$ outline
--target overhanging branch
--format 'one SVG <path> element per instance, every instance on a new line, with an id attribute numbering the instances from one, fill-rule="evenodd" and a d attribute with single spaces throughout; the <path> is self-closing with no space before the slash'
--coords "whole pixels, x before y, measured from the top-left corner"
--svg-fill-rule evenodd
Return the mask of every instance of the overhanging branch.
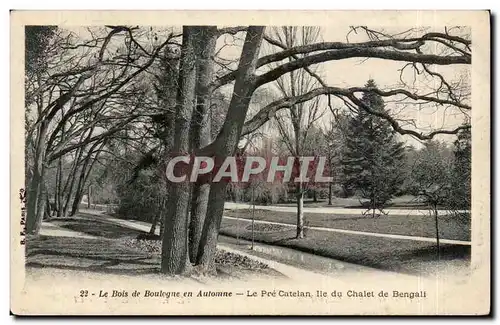
<path id="1" fill-rule="evenodd" d="M 371 114 L 387 120 L 391 125 L 395 131 L 403 135 L 410 135 L 422 140 L 429 140 L 439 134 L 457 134 L 460 130 L 469 128 L 471 126 L 461 126 L 452 130 L 437 130 L 426 134 L 411 130 L 402 128 L 397 120 L 385 112 L 375 111 L 366 105 L 354 95 L 358 92 L 374 92 L 381 96 L 385 97 L 397 95 L 404 95 L 415 100 L 423 100 L 440 104 L 452 105 L 471 110 L 470 106 L 460 103 L 428 96 L 422 96 L 411 93 L 403 89 L 397 89 L 389 91 L 384 91 L 373 88 L 363 87 L 342 88 L 334 87 L 321 87 L 313 90 L 302 95 L 286 98 L 273 102 L 262 109 L 251 119 L 244 124 L 242 134 L 245 135 L 253 132 L 265 123 L 274 117 L 279 110 L 290 107 L 322 95 L 333 95 L 346 98 L 361 109 Z"/>
<path id="2" fill-rule="evenodd" d="M 261 75 L 257 79 L 257 87 L 275 80 L 285 74 L 311 65 L 329 61 L 353 58 L 377 58 L 386 60 L 408 62 L 443 65 L 462 64 L 471 64 L 471 58 L 466 56 L 444 56 L 429 54 L 421 54 L 388 50 L 384 50 L 371 48 L 354 48 L 343 50 L 334 50 L 318 54 L 308 56 L 298 60 L 283 64 Z"/>
<path id="3" fill-rule="evenodd" d="M 357 43 L 329 42 L 324 42 L 293 47 L 280 52 L 268 55 L 259 59 L 257 63 L 257 67 L 261 67 L 267 64 L 280 61 L 298 54 L 306 54 L 321 51 L 326 52 L 307 56 L 311 61 L 293 61 L 298 67 L 284 72 L 279 75 L 313 64 L 334 60 L 359 57 L 370 58 L 378 58 L 398 61 L 413 62 L 444 65 L 453 64 L 471 64 L 471 55 L 463 50 L 459 51 L 462 55 L 451 55 L 447 56 L 428 54 L 417 54 L 405 51 L 415 50 L 419 49 L 427 42 L 435 41 L 453 49 L 456 47 L 449 43 L 445 44 L 442 40 L 455 41 L 461 43 L 467 47 L 471 44 L 470 40 L 455 36 L 438 33 L 429 33 L 419 37 L 404 39 L 391 39 L 379 40 Z M 236 77 L 238 71 L 234 71 L 219 78 L 212 84 L 212 88 L 215 89 L 233 81 Z M 272 39 L 266 38 L 269 43 L 281 47 L 279 43 L 277 44 Z M 267 73 L 268 77 L 274 74 L 275 68 Z M 283 65 L 277 68 L 284 68 Z"/>

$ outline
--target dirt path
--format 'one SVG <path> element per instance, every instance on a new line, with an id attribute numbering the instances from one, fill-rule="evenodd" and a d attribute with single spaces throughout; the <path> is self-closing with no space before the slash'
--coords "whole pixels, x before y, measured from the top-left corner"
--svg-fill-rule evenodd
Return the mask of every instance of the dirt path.
<path id="1" fill-rule="evenodd" d="M 46 221 L 45 220 L 42 224 L 39 234 L 39 235 L 46 236 L 69 237 L 71 237 L 93 239 L 98 238 L 94 236 L 93 236 L 83 233 L 71 230 L 61 227 L 58 226 Z"/>

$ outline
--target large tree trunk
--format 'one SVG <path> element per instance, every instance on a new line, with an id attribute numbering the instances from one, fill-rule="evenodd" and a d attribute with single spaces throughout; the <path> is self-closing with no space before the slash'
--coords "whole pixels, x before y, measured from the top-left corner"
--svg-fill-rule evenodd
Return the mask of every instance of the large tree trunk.
<path id="1" fill-rule="evenodd" d="M 304 193 L 301 182 L 297 183 L 296 201 L 297 207 L 297 225 L 296 238 L 300 239 L 304 237 L 304 218 L 303 207 Z"/>
<path id="2" fill-rule="evenodd" d="M 200 242 L 197 259 L 198 264 L 201 265 L 203 270 L 208 273 L 215 273 L 215 257 L 217 241 L 224 209 L 225 195 L 227 184 L 226 182 L 220 182 L 211 184 L 209 199 L 209 203 L 207 211 L 207 217 L 206 217 Z"/>
<path id="3" fill-rule="evenodd" d="M 163 113 L 163 119 L 165 124 L 161 134 L 161 144 L 164 150 L 164 155 L 167 157 L 172 151 L 174 141 L 175 129 L 175 110 L 177 103 L 177 99 L 179 72 L 179 59 L 167 59 L 166 61 L 162 61 L 162 72 L 170 76 L 161 82 L 163 89 L 162 95 L 160 98 L 160 104 L 162 105 Z M 170 196 L 170 184 L 167 180 L 160 188 L 161 202 L 159 214 L 159 236 L 163 239 L 165 227 L 165 221 L 167 217 L 167 212 L 168 200 Z"/>
<path id="4" fill-rule="evenodd" d="M 160 214 L 162 209 L 162 205 L 160 201 L 161 199 L 162 198 L 158 198 L 156 199 L 157 203 L 157 208 L 154 216 L 152 222 L 151 227 L 149 233 L 151 235 L 155 235 L 156 229 L 157 224 L 160 219 Z"/>
<path id="5" fill-rule="evenodd" d="M 92 185 L 90 184 L 88 185 L 87 194 L 87 208 L 90 209 L 91 209 L 92 195 Z"/>
<path id="6" fill-rule="evenodd" d="M 216 37 L 217 27 L 215 26 L 200 27 L 199 38 L 196 45 L 197 73 L 197 81 L 195 93 L 196 97 L 196 109 L 193 116 L 190 133 L 191 137 L 192 149 L 196 149 L 208 145 L 211 141 L 211 126 L 208 112 L 210 105 L 210 98 L 209 87 L 213 74 L 213 65 L 212 58 L 215 53 L 217 35 Z M 190 223 L 189 232 L 189 252 L 190 260 L 196 264 L 196 259 L 198 255 L 198 250 L 207 209 L 210 187 L 209 182 L 197 182 L 193 186 L 191 205 Z"/>
<path id="7" fill-rule="evenodd" d="M 62 217 L 63 209 L 62 210 L 63 202 L 63 176 L 64 176 L 62 164 L 62 158 L 61 156 L 58 160 L 57 171 L 57 175 L 58 175 L 57 179 L 55 193 L 56 198 L 55 202 L 57 211 L 56 217 L 58 218 Z"/>
<path id="8" fill-rule="evenodd" d="M 195 184 L 193 188 L 191 204 L 191 209 L 189 231 L 189 254 L 191 262 L 198 264 L 197 260 L 203 228 L 205 217 L 207 213 L 210 189 L 210 184 L 206 183 L 204 184 Z"/>
<path id="9" fill-rule="evenodd" d="M 95 151 L 95 149 L 99 143 L 95 143 L 90 149 L 85 160 L 80 173 L 75 193 L 75 195 L 70 214 L 70 216 L 74 216 L 78 212 L 79 208 L 83 195 L 85 186 L 87 182 L 89 176 L 93 168 L 95 162 L 98 158 L 100 154 L 100 149 L 106 144 L 104 143 L 100 144 L 99 150 L 96 154 L 94 158 L 92 158 L 92 155 Z M 90 198 L 87 200 L 90 201 Z M 92 161 L 92 163 L 89 162 Z"/>
<path id="10" fill-rule="evenodd" d="M 62 195 L 66 195 L 63 202 L 62 211 L 63 218 L 67 218 L 69 215 L 69 208 L 71 200 L 74 196 L 74 190 L 75 182 L 78 172 L 78 167 L 85 147 L 80 147 L 77 151 L 71 170 L 68 174 L 67 178 Z"/>
<path id="11" fill-rule="evenodd" d="M 216 164 L 218 160 L 223 161 L 226 157 L 234 154 L 240 139 L 242 129 L 247 113 L 250 100 L 254 90 L 255 75 L 254 74 L 264 30 L 263 26 L 252 26 L 248 28 L 238 69 L 239 73 L 236 79 L 233 93 L 226 118 L 221 131 L 214 143 Z M 227 183 L 225 182 L 211 183 L 209 198 L 209 203 L 201 237 L 198 258 L 198 262 L 205 272 L 215 272 L 215 258 L 217 239 L 223 214 Z"/>
<path id="12" fill-rule="evenodd" d="M 64 191 L 66 194 L 66 198 L 64 204 L 63 211 L 63 215 L 65 218 L 69 216 L 70 213 L 73 214 L 73 209 L 70 210 L 70 202 L 73 202 L 72 206 L 74 206 L 74 200 L 78 199 L 79 191 L 79 185 L 81 178 L 84 178 L 88 164 L 95 149 L 99 144 L 99 142 L 95 142 L 90 148 L 87 153 L 80 173 L 78 173 L 79 168 L 85 151 L 86 145 L 83 146 L 77 149 L 72 167 L 67 180 Z M 90 139 L 90 138 L 94 129 L 92 126 L 89 130 L 86 136 L 84 132 L 80 138 L 80 142 Z M 76 190 L 75 189 L 75 182 L 78 174 L 80 176 L 78 180 Z"/>
<path id="13" fill-rule="evenodd" d="M 187 180 L 183 182 L 170 184 L 167 215 L 163 237 L 161 271 L 167 274 L 182 274 L 186 272 L 189 264 L 188 247 L 188 216 L 190 184 Z M 176 111 L 174 143 L 173 150 L 178 155 L 188 154 L 190 148 L 189 137 L 189 130 L 194 104 L 194 94 L 196 77 L 195 58 L 194 51 L 195 37 L 197 33 L 197 27 L 183 26 L 182 46 Z"/>
<path id="14" fill-rule="evenodd" d="M 438 215 L 437 204 L 433 204 L 433 209 L 435 221 L 436 240 L 437 252 L 437 258 L 439 261 L 440 257 L 440 241 L 439 230 Z"/>
<path id="15" fill-rule="evenodd" d="M 329 182 L 328 187 L 328 205 L 331 206 L 332 204 L 332 191 L 333 183 L 331 182 Z"/>
<path id="16" fill-rule="evenodd" d="M 74 216 L 78 211 L 79 209 L 79 205 L 82 199 L 83 195 L 84 182 L 85 174 L 85 167 L 83 167 L 80 174 L 74 198 L 71 209 L 70 216 Z"/>
<path id="17" fill-rule="evenodd" d="M 372 203 L 371 201 L 372 214 L 372 218 L 375 218 L 376 210 L 376 194 L 374 190 L 372 193 L 372 199 L 371 197 Z"/>
<path id="18" fill-rule="evenodd" d="M 44 184 L 42 184 L 41 188 L 41 192 L 39 193 L 39 197 L 37 209 L 37 218 L 39 218 L 38 224 L 38 228 L 40 228 L 42 222 L 45 215 L 45 212 L 48 207 L 47 204 L 47 194 L 48 196 L 47 190 Z"/>
<path id="19" fill-rule="evenodd" d="M 83 197 L 85 186 L 86 181 L 89 174 L 92 168 L 92 165 L 86 173 L 85 170 L 89 167 L 84 165 L 82 168 L 79 178 L 74 198 L 71 209 L 70 216 L 74 216 L 79 211 L 79 207 Z"/>
<path id="20" fill-rule="evenodd" d="M 33 170 L 33 174 L 29 186 L 27 197 L 27 213 L 26 230 L 28 234 L 38 234 L 43 215 L 43 211 L 39 211 L 39 207 L 45 206 L 42 196 L 44 184 L 44 180 L 45 168 L 44 164 L 46 148 L 46 143 L 48 123 L 47 121 L 42 121 L 39 128 L 37 138 Z"/>
<path id="21" fill-rule="evenodd" d="M 163 199 L 161 209 L 159 214 L 160 216 L 160 228 L 159 232 L 160 238 L 163 238 L 165 221 L 166 215 L 167 215 L 166 210 L 167 199 Z"/>
<path id="22" fill-rule="evenodd" d="M 52 215 L 52 208 L 47 190 L 45 189 L 46 192 L 45 197 L 45 207 L 44 216 L 42 220 L 47 220 L 51 219 Z"/>
<path id="23" fill-rule="evenodd" d="M 68 187 L 65 190 L 66 195 L 63 208 L 63 217 L 66 218 L 69 216 L 69 211 L 70 203 L 76 194 L 73 190 L 76 176 L 76 170 L 72 172 L 67 176 L 70 178 L 70 182 Z"/>
<path id="24" fill-rule="evenodd" d="M 40 215 L 37 210 L 38 210 L 39 202 L 41 200 L 41 196 L 43 183 L 43 171 L 36 167 L 32 177 L 28 191 L 27 202 L 27 214 L 26 229 L 27 233 L 32 234 L 38 234 L 39 229 L 41 221 L 39 217 Z"/>

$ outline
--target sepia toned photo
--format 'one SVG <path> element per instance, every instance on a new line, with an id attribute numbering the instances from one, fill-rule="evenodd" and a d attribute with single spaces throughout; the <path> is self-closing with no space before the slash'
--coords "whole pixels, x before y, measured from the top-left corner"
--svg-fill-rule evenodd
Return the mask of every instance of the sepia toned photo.
<path id="1" fill-rule="evenodd" d="M 485 315 L 490 313 L 490 20 L 488 11 L 212 11 L 13 11 L 11 18 L 11 313 L 18 315 Z"/>

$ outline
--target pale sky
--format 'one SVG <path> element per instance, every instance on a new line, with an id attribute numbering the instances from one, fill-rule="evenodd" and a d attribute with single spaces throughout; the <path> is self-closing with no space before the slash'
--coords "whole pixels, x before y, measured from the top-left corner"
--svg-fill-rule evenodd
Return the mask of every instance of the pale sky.
<path id="1" fill-rule="evenodd" d="M 400 70 L 406 63 L 379 59 L 371 59 L 364 61 L 360 59 L 346 59 L 337 61 L 331 61 L 317 65 L 318 73 L 329 86 L 345 87 L 363 86 L 369 78 L 373 78 L 381 89 L 391 89 L 400 82 Z M 423 108 L 413 105 L 409 102 L 403 107 L 389 102 L 390 98 L 386 98 L 386 107 L 398 112 L 398 117 L 406 119 L 413 119 L 418 130 L 425 131 L 433 130 L 437 128 L 453 128 L 461 124 L 464 120 L 463 114 L 456 109 L 440 107 L 436 108 L 431 107 Z M 241 47 L 244 37 L 244 33 L 239 33 L 235 36 L 227 35 L 218 38 L 217 50 L 223 47 L 218 56 L 228 59 L 238 58 L 241 51 Z M 346 37 L 350 30 L 349 26 L 335 26 L 335 28 L 321 28 L 320 41 L 330 41 L 347 42 Z M 434 71 L 441 73 L 449 80 L 457 80 L 458 77 L 470 74 L 470 65 L 456 65 L 454 66 L 435 66 Z M 420 78 L 413 84 L 419 93 L 426 91 L 437 84 L 438 80 L 424 80 Z M 172 28 L 155 26 L 143 41 L 148 46 L 152 45 L 152 34 L 157 30 L 160 43 L 166 31 Z M 360 42 L 368 40 L 365 33 L 359 31 L 358 34 L 350 33 L 348 42 Z M 264 42 L 261 51 L 261 56 L 268 54 L 277 49 Z M 413 72 L 408 68 L 403 76 L 404 81 L 413 83 Z M 80 35 L 86 35 L 85 27 L 68 28 Z M 454 136 L 440 136 L 439 140 L 454 141 Z M 388 33 L 402 32 L 412 26 L 395 30 L 384 30 Z M 405 140 L 414 145 L 418 145 L 417 141 L 405 135 Z M 323 125 L 331 118 L 330 114 L 325 114 Z M 433 31 L 444 32 L 444 27 L 440 29 L 433 28 Z M 226 91 L 231 91 L 231 87 L 226 87 Z M 343 105 L 338 100 L 337 105 Z M 149 31 L 149 27 L 143 28 Z M 259 107 L 253 107 L 254 111 Z"/>
<path id="2" fill-rule="evenodd" d="M 400 84 L 400 71 L 406 63 L 380 59 L 373 59 L 365 60 L 357 58 L 326 62 L 317 65 L 318 73 L 328 85 L 339 87 L 349 87 L 364 86 L 368 79 L 373 78 L 376 82 L 380 89 L 386 90 L 391 89 Z M 455 128 L 464 122 L 464 114 L 456 108 L 434 107 L 419 107 L 410 100 L 404 107 L 390 102 L 390 98 L 385 98 L 386 107 L 398 113 L 397 117 L 414 120 L 417 130 L 427 132 L 441 128 Z M 408 67 L 403 75 L 403 80 L 412 86 L 419 94 L 423 94 L 430 89 L 439 85 L 439 79 L 425 80 L 421 77 L 414 78 L 414 72 Z M 240 33 L 235 37 L 228 35 L 219 39 L 218 48 L 222 47 L 225 43 L 235 42 L 237 46 L 227 46 L 219 53 L 225 58 L 231 58 L 238 57 L 241 51 L 241 46 L 244 34 Z M 454 81 L 461 76 L 470 75 L 470 65 L 451 65 L 449 66 L 434 66 L 433 71 L 440 73 L 449 81 Z M 349 26 L 337 26 L 333 28 L 322 28 L 320 36 L 323 41 L 330 42 L 347 42 L 346 37 L 350 30 Z M 349 34 L 349 42 L 362 42 L 368 40 L 367 36 L 361 32 Z M 269 54 L 272 48 L 264 41 L 260 56 Z M 454 141 L 455 136 L 444 135 L 436 138 L 447 142 Z M 410 136 L 404 136 L 403 139 L 409 143 L 418 146 L 419 142 Z M 391 33 L 402 32 L 412 27 L 403 27 L 397 30 L 384 30 L 384 32 Z M 444 27 L 440 29 L 433 28 L 432 31 L 444 32 Z M 331 114 L 325 114 L 324 119 L 329 120 Z M 338 105 L 342 105 L 340 101 L 337 101 Z M 426 32 L 423 27 L 421 32 Z"/>
<path id="3" fill-rule="evenodd" d="M 385 88 L 389 89 L 394 85 L 400 84 L 400 71 L 406 63 L 387 60 L 377 59 L 370 59 L 364 62 L 360 59 L 349 59 L 324 64 L 325 75 L 330 85 L 339 87 L 363 85 L 368 78 L 373 78 L 381 89 Z M 416 107 L 409 105 L 401 112 L 401 116 L 407 116 L 416 119 L 416 125 L 423 130 L 428 130 L 437 128 L 456 127 L 463 123 L 463 116 L 458 109 L 451 110 L 428 108 L 420 110 Z M 456 80 L 457 76 L 463 73 L 470 73 L 470 66 L 463 65 L 437 66 L 433 67 L 435 72 L 441 73 L 448 80 Z M 325 30 L 324 34 L 325 40 L 345 40 L 345 35 L 349 32 L 349 28 L 339 28 L 334 30 L 330 29 Z M 438 79 L 429 82 L 422 79 L 415 82 L 415 89 L 426 89 L 428 86 L 435 87 L 439 85 Z M 413 74 L 411 69 L 407 68 L 408 70 L 403 79 L 407 82 L 413 81 Z M 362 37 L 357 37 L 351 33 L 350 38 L 351 42 L 358 41 L 364 41 Z M 390 103 L 386 103 L 388 108 L 394 107 Z M 442 139 L 454 137 L 446 136 Z M 445 32 L 443 28 L 440 32 Z M 400 28 L 403 30 L 408 28 Z"/>

